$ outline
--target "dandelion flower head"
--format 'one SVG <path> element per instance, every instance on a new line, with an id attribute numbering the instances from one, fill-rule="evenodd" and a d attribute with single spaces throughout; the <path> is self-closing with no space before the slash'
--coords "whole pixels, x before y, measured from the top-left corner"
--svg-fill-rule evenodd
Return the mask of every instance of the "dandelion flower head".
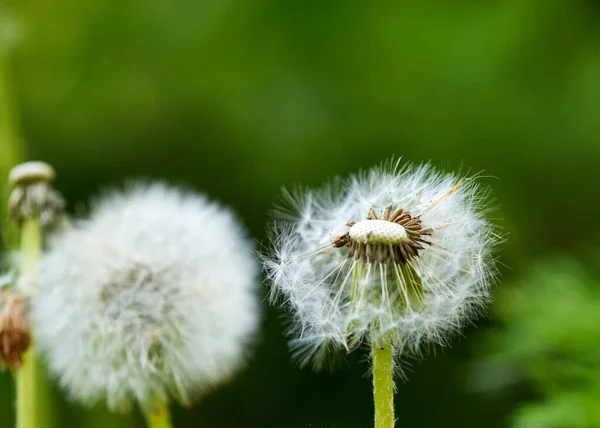
<path id="1" fill-rule="evenodd" d="M 247 236 L 230 211 L 200 195 L 158 183 L 131 185 L 126 190 L 108 193 L 91 206 L 89 219 L 77 221 L 51 240 L 49 249 L 40 262 L 38 292 L 35 298 L 36 339 L 47 353 L 50 366 L 74 399 L 90 405 L 105 398 L 110 409 L 124 411 L 137 401 L 143 408 L 152 406 L 155 400 L 167 401 L 171 396 L 186 404 L 199 392 L 228 378 L 243 364 L 259 321 L 259 309 L 255 287 L 257 271 Z"/>
<path id="2" fill-rule="evenodd" d="M 492 251 L 497 241 L 492 225 L 484 217 L 489 192 L 480 187 L 474 179 L 441 172 L 426 164 L 400 166 L 399 161 L 392 161 L 342 180 L 337 180 L 317 191 L 302 190 L 286 194 L 287 206 L 277 210 L 271 233 L 273 253 L 265 258 L 265 266 L 271 285 L 272 299 L 280 298 L 294 315 L 291 344 L 302 364 L 312 361 L 317 368 L 323 367 L 332 346 L 351 350 L 363 343 L 381 345 L 391 343 L 396 356 L 419 356 L 433 344 L 446 345 L 450 336 L 478 314 L 489 299 L 489 287 L 495 274 Z"/>

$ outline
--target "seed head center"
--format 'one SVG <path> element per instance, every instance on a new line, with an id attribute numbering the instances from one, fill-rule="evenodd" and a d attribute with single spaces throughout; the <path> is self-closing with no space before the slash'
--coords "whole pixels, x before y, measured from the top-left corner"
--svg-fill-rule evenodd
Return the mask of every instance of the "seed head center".
<path id="1" fill-rule="evenodd" d="M 359 222 L 351 221 L 346 224 L 350 229 L 346 233 L 335 238 L 332 243 L 334 248 L 349 247 L 348 256 L 357 260 L 364 259 L 368 262 L 376 261 L 378 262 L 390 260 L 400 263 L 406 263 L 410 260 L 417 257 L 424 245 L 432 245 L 425 237 L 431 235 L 432 229 L 422 227 L 420 216 L 413 218 L 410 213 L 399 207 L 394 211 L 391 204 L 378 216 L 372 207 L 368 212 L 367 219 Z"/>
<path id="2" fill-rule="evenodd" d="M 361 244 L 382 245 L 398 245 L 407 240 L 408 236 L 406 229 L 402 225 L 385 220 L 376 220 L 365 220 L 355 223 L 348 232 L 350 237 L 353 241 Z"/>

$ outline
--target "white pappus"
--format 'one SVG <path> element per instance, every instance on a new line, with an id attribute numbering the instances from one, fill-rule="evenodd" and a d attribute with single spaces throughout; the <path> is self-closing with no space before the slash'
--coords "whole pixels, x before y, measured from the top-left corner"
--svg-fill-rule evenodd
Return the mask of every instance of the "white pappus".
<path id="1" fill-rule="evenodd" d="M 72 398 L 89 405 L 106 398 L 109 409 L 126 412 L 135 400 L 144 408 L 149 409 L 156 400 L 168 401 L 171 396 L 188 405 L 197 393 L 230 377 L 245 361 L 260 318 L 256 284 L 257 269 L 251 246 L 244 231 L 230 211 L 200 195 L 171 187 L 161 183 L 137 184 L 105 195 L 92 204 L 89 219 L 76 221 L 63 232 L 50 240 L 49 249 L 40 262 L 34 309 L 37 342 L 47 354 L 50 366 Z"/>
<path id="2" fill-rule="evenodd" d="M 326 362 L 331 346 L 351 350 L 363 343 L 379 345 L 390 342 L 397 357 L 418 357 L 433 344 L 446 345 L 451 335 L 477 316 L 489 299 L 489 288 L 496 274 L 493 251 L 498 239 L 493 227 L 484 217 L 489 191 L 480 187 L 473 178 L 465 178 L 436 170 L 428 164 L 401 166 L 399 161 L 391 161 L 343 180 L 337 180 L 317 191 L 302 190 L 285 194 L 287 206 L 276 211 L 277 219 L 270 230 L 273 252 L 263 258 L 270 284 L 272 300 L 282 300 L 293 314 L 291 346 L 302 365 L 312 361 L 320 369 Z"/>

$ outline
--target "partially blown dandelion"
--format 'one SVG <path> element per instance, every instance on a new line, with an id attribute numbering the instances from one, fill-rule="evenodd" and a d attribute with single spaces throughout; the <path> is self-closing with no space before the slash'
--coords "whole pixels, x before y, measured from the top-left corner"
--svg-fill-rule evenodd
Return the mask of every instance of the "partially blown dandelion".
<path id="1" fill-rule="evenodd" d="M 255 287 L 256 268 L 251 249 L 242 229 L 229 211 L 195 194 L 185 193 L 161 184 L 134 186 L 126 191 L 109 194 L 93 205 L 89 220 L 79 221 L 51 241 L 48 253 L 42 258 L 39 275 L 40 288 L 35 307 L 38 339 L 48 353 L 50 365 L 74 399 L 89 405 L 105 398 L 110 409 L 124 411 L 136 400 L 152 419 L 153 410 L 162 410 L 171 396 L 186 404 L 199 392 L 230 377 L 244 361 L 260 318 Z"/>
<path id="2" fill-rule="evenodd" d="M 265 265 L 272 287 L 272 297 L 281 296 L 295 315 L 292 345 L 301 363 L 313 362 L 319 369 L 327 359 L 331 346 L 350 350 L 363 343 L 372 344 L 376 401 L 378 392 L 385 390 L 388 409 L 376 408 L 376 426 L 393 426 L 392 380 L 393 357 L 420 356 L 425 348 L 432 344 L 446 345 L 450 335 L 479 313 L 489 296 L 489 285 L 495 273 L 491 251 L 497 240 L 492 227 L 481 214 L 488 195 L 473 180 L 439 172 L 428 165 L 399 167 L 399 163 L 390 163 L 335 183 L 317 192 L 306 191 L 286 195 L 291 208 L 281 210 L 271 232 L 275 255 L 266 258 Z M 381 370 L 388 371 L 390 375 L 381 377 Z"/>

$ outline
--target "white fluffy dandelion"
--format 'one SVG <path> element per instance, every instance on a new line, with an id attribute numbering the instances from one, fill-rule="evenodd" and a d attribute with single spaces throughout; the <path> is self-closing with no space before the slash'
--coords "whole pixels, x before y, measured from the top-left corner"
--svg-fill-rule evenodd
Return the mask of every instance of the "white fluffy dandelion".
<path id="1" fill-rule="evenodd" d="M 166 402 L 171 396 L 186 404 L 199 392 L 228 378 L 243 364 L 259 321 L 259 309 L 255 286 L 257 270 L 246 235 L 230 211 L 198 195 L 156 183 L 149 185 L 135 185 L 125 191 L 108 194 L 93 205 L 89 219 L 78 221 L 52 240 L 39 268 L 39 291 L 35 301 L 36 338 L 47 353 L 51 368 L 74 399 L 89 405 L 105 398 L 110 409 L 124 411 L 136 400 L 147 411 L 157 402 Z"/>
<path id="2" fill-rule="evenodd" d="M 417 356 L 430 344 L 446 345 L 451 335 L 479 313 L 489 296 L 489 286 L 495 272 L 492 251 L 497 239 L 492 227 L 483 214 L 488 192 L 471 179 L 437 171 L 428 165 L 400 167 L 398 162 L 392 162 L 332 184 L 319 191 L 303 191 L 285 195 L 291 207 L 279 211 L 280 220 L 276 221 L 271 232 L 275 254 L 267 257 L 265 264 L 272 287 L 272 297 L 282 296 L 295 316 L 293 345 L 302 363 L 313 361 L 318 367 L 325 361 L 330 345 L 350 349 L 364 342 L 380 346 L 391 343 L 395 356 Z"/>

